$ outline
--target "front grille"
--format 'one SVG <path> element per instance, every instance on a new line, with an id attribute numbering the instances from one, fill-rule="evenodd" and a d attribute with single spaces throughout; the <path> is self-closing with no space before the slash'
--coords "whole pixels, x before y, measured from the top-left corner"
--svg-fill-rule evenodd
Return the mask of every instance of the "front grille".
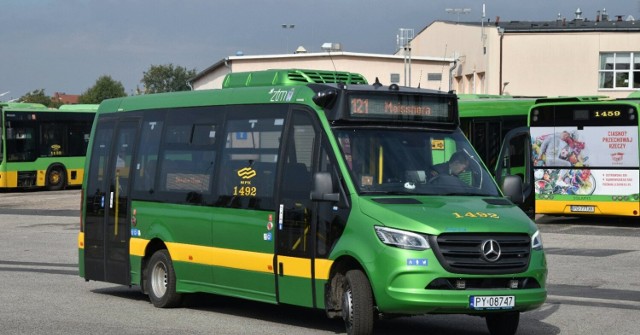
<path id="1" fill-rule="evenodd" d="M 503 274 L 523 272 L 528 268 L 531 248 L 529 234 L 487 234 L 447 233 L 436 236 L 430 236 L 430 243 L 441 265 L 448 271 L 452 273 L 469 274 Z M 491 261 L 484 257 L 482 247 L 484 243 L 491 240 L 496 241 L 500 249 L 500 255 L 497 260 Z"/>

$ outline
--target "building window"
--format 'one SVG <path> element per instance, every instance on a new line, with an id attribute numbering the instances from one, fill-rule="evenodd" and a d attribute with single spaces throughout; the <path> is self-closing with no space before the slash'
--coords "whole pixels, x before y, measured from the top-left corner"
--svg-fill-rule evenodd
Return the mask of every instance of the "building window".
<path id="1" fill-rule="evenodd" d="M 610 89 L 631 89 L 640 88 L 640 52 L 618 52 L 616 53 L 601 53 L 600 56 L 599 83 L 599 88 Z"/>
<path id="2" fill-rule="evenodd" d="M 442 74 L 440 73 L 428 73 L 427 80 L 430 81 L 442 81 Z"/>

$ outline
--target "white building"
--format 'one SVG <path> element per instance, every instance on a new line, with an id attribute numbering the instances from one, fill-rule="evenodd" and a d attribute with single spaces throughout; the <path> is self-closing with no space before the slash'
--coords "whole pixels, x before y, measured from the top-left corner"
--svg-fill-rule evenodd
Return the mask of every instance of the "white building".
<path id="1" fill-rule="evenodd" d="M 580 18 L 569 21 L 563 19 L 547 22 L 520 22 L 462 23 L 435 21 L 418 34 L 412 42 L 414 54 L 418 55 L 446 53 L 457 60 L 452 88 L 459 93 L 528 95 L 534 96 L 583 95 L 605 95 L 613 97 L 627 97 L 632 91 L 640 89 L 640 21 L 625 21 L 617 17 L 615 21 L 588 21 Z"/>
<path id="2" fill-rule="evenodd" d="M 393 83 L 403 86 L 411 86 L 432 89 L 449 90 L 449 68 L 453 61 L 453 58 L 433 57 L 426 56 L 409 58 L 402 55 L 388 55 L 357 53 L 338 51 L 329 52 L 250 56 L 236 56 L 228 57 L 218 62 L 196 75 L 190 82 L 194 90 L 220 88 L 225 75 L 231 72 L 241 72 L 271 69 L 284 69 L 288 68 L 345 71 L 360 73 L 366 78 L 369 83 L 374 83 L 377 77 L 380 82 L 386 85 Z"/>

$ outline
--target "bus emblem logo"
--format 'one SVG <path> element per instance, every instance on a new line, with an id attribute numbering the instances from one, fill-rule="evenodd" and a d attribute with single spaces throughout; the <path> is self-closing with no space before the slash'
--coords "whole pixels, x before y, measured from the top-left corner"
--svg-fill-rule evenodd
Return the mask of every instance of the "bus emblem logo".
<path id="1" fill-rule="evenodd" d="M 495 240 L 491 239 L 483 242 L 481 248 L 483 259 L 484 259 L 489 262 L 497 262 L 501 255 L 501 249 L 499 243 Z"/>
<path id="2" fill-rule="evenodd" d="M 250 179 L 256 176 L 256 171 L 249 167 L 248 167 L 240 169 L 237 173 L 237 175 L 243 179 Z"/>

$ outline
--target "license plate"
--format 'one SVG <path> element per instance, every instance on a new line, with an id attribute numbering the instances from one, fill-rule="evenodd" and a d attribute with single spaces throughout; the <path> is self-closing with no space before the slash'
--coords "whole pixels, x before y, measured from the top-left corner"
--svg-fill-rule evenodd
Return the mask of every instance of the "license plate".
<path id="1" fill-rule="evenodd" d="M 595 211 L 595 207 L 593 206 L 578 206 L 574 205 L 570 207 L 572 212 L 591 212 L 591 213 Z"/>
<path id="2" fill-rule="evenodd" d="M 471 309 L 479 310 L 490 309 L 512 309 L 515 305 L 515 296 L 471 296 L 469 303 Z"/>

